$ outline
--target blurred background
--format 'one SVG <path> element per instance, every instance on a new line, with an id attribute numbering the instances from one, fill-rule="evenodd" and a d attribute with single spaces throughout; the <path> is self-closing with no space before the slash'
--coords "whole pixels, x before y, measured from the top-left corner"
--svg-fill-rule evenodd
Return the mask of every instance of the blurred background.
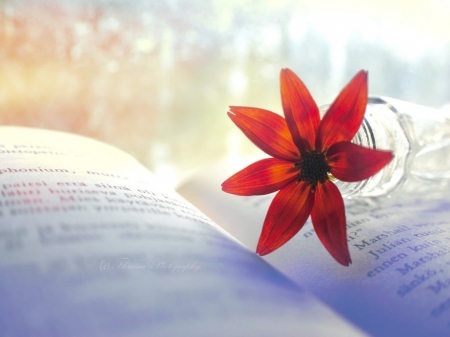
<path id="1" fill-rule="evenodd" d="M 0 123 L 4 125 L 24 125 L 72 132 L 96 138 L 129 152 L 167 183 L 175 187 L 197 170 L 227 156 L 253 155 L 259 152 L 230 121 L 226 114 L 229 105 L 244 105 L 264 108 L 280 113 L 279 74 L 281 68 L 289 67 L 302 78 L 319 105 L 330 103 L 359 69 L 369 69 L 369 94 L 384 95 L 436 108 L 446 107 L 450 102 L 450 0 L 376 0 L 372 1 L 330 0 L 227 0 L 0 0 Z"/>

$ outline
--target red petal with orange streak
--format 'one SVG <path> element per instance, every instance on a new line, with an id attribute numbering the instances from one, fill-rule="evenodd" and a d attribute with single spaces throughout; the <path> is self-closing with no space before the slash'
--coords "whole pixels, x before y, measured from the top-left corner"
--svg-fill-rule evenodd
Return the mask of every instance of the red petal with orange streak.
<path id="1" fill-rule="evenodd" d="M 322 243 L 335 260 L 344 266 L 348 266 L 351 262 L 347 241 L 346 232 L 346 219 L 343 199 L 337 187 L 330 181 L 325 182 L 327 183 L 317 185 L 315 196 L 314 205 L 311 214 L 311 218 L 314 229 Z"/>
<path id="2" fill-rule="evenodd" d="M 285 120 L 282 116 L 264 109 L 245 107 L 239 107 L 231 106 L 228 115 L 232 120 L 255 145 L 265 152 L 273 157 L 290 161 L 295 161 L 299 159 L 298 150 L 294 144 Z"/>
<path id="3" fill-rule="evenodd" d="M 283 69 L 280 76 L 282 104 L 286 120 L 294 142 L 301 152 L 308 151 L 314 148 L 316 136 L 316 131 L 320 121 L 320 116 L 318 108 L 307 88 L 297 75 L 289 69 Z"/>
<path id="4" fill-rule="evenodd" d="M 292 183 L 277 193 L 270 206 L 264 222 L 261 235 L 258 243 L 256 252 L 260 255 L 265 255 L 275 250 L 280 247 L 288 241 L 301 229 L 308 218 L 314 203 L 314 195 L 309 184 L 304 182 Z"/>
<path id="5" fill-rule="evenodd" d="M 346 87 L 341 92 L 329 108 L 322 120 L 317 130 L 316 149 L 321 150 L 327 150 L 332 144 L 343 141 L 351 141 L 360 127 L 363 120 L 368 98 L 367 77 L 367 72 L 360 70 L 354 77 Z"/>
<path id="6" fill-rule="evenodd" d="M 247 196 L 250 195 L 260 195 L 272 193 L 281 189 L 298 178 L 299 170 L 293 163 L 273 158 L 269 158 L 255 162 L 232 176 L 222 183 L 222 190 L 228 193 Z"/>
<path id="7" fill-rule="evenodd" d="M 366 148 L 350 142 L 339 142 L 330 147 L 327 153 L 328 162 L 331 167 L 330 173 L 335 177 L 340 180 L 348 182 L 354 182 L 366 179 L 372 176 L 378 172 L 391 161 L 394 156 L 391 151 L 385 151 Z"/>

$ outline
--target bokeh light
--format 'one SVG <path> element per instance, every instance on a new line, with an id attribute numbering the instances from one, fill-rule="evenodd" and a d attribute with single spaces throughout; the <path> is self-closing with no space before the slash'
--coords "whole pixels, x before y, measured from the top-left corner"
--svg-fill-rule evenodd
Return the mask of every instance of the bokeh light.
<path id="1" fill-rule="evenodd" d="M 371 94 L 379 94 L 438 108 L 450 103 L 450 2 L 443 0 L 412 1 L 289 0 L 267 1 L 173 0 L 163 1 L 137 0 L 1 0 L 0 8 L 0 123 L 7 125 L 23 125 L 74 132 L 96 138 L 116 146 L 130 153 L 171 185 L 176 185 L 196 170 L 227 156 L 251 155 L 259 151 L 245 139 L 226 116 L 228 105 L 243 105 L 261 107 L 281 113 L 279 90 L 279 70 L 285 67 L 293 69 L 305 82 L 319 105 L 331 102 L 341 89 L 359 69 L 369 69 L 369 89 Z"/>

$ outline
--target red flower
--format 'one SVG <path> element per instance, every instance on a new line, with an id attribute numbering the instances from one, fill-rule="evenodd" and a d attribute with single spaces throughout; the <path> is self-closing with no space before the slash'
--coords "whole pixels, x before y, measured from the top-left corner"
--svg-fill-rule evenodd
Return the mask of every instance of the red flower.
<path id="1" fill-rule="evenodd" d="M 391 161 L 393 155 L 391 151 L 381 151 L 362 147 L 351 142 L 362 123 L 367 103 L 367 71 L 360 71 L 342 91 L 321 120 L 317 106 L 303 82 L 290 69 L 283 69 L 280 76 L 282 104 L 285 118 L 272 112 L 257 108 L 230 106 L 229 117 L 257 147 L 273 157 L 255 162 L 232 176 L 221 185 L 224 192 L 240 195 L 257 195 L 268 194 L 279 190 L 272 202 L 267 213 L 257 247 L 257 254 L 265 255 L 279 248 L 294 236 L 302 227 L 310 215 L 315 232 L 329 253 L 341 264 L 348 266 L 351 262 L 346 235 L 346 219 L 343 199 L 338 189 L 332 181 L 334 177 L 342 181 L 351 182 L 363 180 L 375 174 Z"/>

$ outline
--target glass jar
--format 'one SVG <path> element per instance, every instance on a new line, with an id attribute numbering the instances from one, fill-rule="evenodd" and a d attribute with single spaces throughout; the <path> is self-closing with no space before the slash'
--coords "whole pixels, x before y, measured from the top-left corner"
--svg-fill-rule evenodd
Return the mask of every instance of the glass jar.
<path id="1" fill-rule="evenodd" d="M 418 192 L 433 189 L 439 189 L 448 184 L 450 176 L 450 112 L 422 106 L 386 97 L 370 96 L 368 102 L 364 120 L 358 132 L 352 141 L 356 144 L 374 149 L 394 151 L 394 158 L 388 165 L 375 175 L 363 181 L 351 183 L 334 180 L 344 197 L 352 199 L 359 197 L 390 197 L 398 193 Z M 320 107 L 321 114 L 325 113 L 329 105 Z"/>

